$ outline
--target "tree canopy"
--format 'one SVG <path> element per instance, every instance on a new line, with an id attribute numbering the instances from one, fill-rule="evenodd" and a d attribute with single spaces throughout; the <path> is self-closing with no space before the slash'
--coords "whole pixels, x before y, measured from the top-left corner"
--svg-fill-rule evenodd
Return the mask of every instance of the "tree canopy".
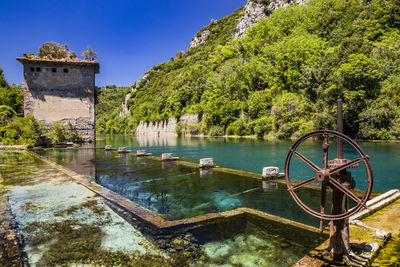
<path id="1" fill-rule="evenodd" d="M 243 8 L 205 27 L 200 32 L 209 29 L 210 33 L 204 43 L 188 50 L 166 63 L 161 63 L 146 72 L 146 78 L 139 81 L 130 104 L 131 117 L 135 122 L 164 120 L 170 117 L 178 118 L 186 113 L 203 114 L 204 119 L 200 127 L 205 134 L 270 135 L 281 138 L 296 137 L 308 131 L 327 128 L 335 129 L 336 101 L 340 96 L 344 101 L 344 125 L 346 134 L 356 138 L 395 139 L 400 138 L 400 102 L 400 0 L 372 0 L 368 1 L 344 0 L 310 0 L 301 5 L 294 5 L 273 11 L 270 17 L 261 20 L 247 31 L 247 36 L 233 41 L 232 36 Z M 119 119 L 117 114 L 113 120 Z"/>
<path id="2" fill-rule="evenodd" d="M 91 49 L 91 46 L 87 46 L 87 50 L 84 50 L 82 53 L 83 58 L 86 60 L 93 61 L 97 60 L 97 53 Z"/>
<path id="3" fill-rule="evenodd" d="M 67 44 L 62 45 L 55 42 L 47 42 L 43 44 L 42 44 L 38 50 L 38 57 L 43 58 L 55 59 L 76 58 L 77 54 L 73 51 L 70 51 L 67 45 Z"/>

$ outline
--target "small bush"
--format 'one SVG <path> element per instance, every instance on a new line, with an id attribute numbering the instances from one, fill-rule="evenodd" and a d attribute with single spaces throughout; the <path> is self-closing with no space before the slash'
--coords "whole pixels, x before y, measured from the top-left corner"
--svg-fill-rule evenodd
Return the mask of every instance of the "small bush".
<path id="1" fill-rule="evenodd" d="M 208 135 L 213 136 L 223 136 L 225 133 L 224 127 L 222 126 L 211 126 L 208 132 Z"/>
<path id="2" fill-rule="evenodd" d="M 39 139 L 43 131 L 43 125 L 36 120 L 32 115 L 28 115 L 25 117 L 16 117 L 7 124 L 0 129 L 1 142 L 5 145 L 26 145 L 28 146 L 35 145 Z"/>
<path id="3" fill-rule="evenodd" d="M 250 127 L 252 128 L 253 133 L 257 135 L 257 137 L 262 138 L 265 134 L 269 133 L 272 129 L 272 121 L 270 117 L 262 117 L 258 119 L 253 121 L 250 123 Z"/>
<path id="4" fill-rule="evenodd" d="M 64 123 L 59 121 L 54 121 L 51 129 L 50 130 L 46 135 L 50 140 L 53 144 L 60 144 L 66 142 L 72 142 L 76 143 L 84 141 L 83 140 L 82 136 L 78 134 L 76 130 L 75 125 L 71 122 Z"/>
<path id="5" fill-rule="evenodd" d="M 196 122 L 194 123 L 188 123 L 184 125 L 183 133 L 187 134 L 196 135 L 201 134 L 202 132 L 202 126 L 204 126 L 200 123 Z"/>
<path id="6" fill-rule="evenodd" d="M 251 129 L 248 124 L 243 118 L 239 118 L 239 119 L 232 123 L 228 125 L 227 129 L 226 130 L 226 134 L 231 135 L 240 135 L 238 136 L 250 135 L 251 133 Z"/>

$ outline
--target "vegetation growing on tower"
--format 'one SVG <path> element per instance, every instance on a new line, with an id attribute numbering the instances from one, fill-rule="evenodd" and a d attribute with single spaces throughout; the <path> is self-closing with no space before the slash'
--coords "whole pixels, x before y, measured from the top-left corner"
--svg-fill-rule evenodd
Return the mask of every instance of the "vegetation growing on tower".
<path id="1" fill-rule="evenodd" d="M 38 51 L 37 56 L 32 52 L 23 55 L 31 59 L 39 58 L 39 59 L 62 60 L 77 60 L 77 53 L 69 49 L 67 44 L 62 45 L 58 43 L 54 42 L 45 42 L 39 47 Z M 93 61 L 97 61 L 97 53 L 91 49 L 91 46 L 88 46 L 88 49 L 82 52 L 82 56 L 84 60 Z"/>

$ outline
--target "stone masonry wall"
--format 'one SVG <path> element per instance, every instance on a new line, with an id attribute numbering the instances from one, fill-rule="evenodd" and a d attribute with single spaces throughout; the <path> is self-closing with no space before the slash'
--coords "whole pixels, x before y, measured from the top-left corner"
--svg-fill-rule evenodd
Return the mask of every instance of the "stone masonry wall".
<path id="1" fill-rule="evenodd" d="M 70 121 L 75 124 L 77 131 L 87 141 L 95 141 L 95 106 L 94 99 L 95 71 L 94 66 L 66 65 L 54 65 L 50 62 L 36 63 L 38 62 L 24 63 L 24 115 L 30 114 L 47 126 L 51 126 L 53 121 Z"/>

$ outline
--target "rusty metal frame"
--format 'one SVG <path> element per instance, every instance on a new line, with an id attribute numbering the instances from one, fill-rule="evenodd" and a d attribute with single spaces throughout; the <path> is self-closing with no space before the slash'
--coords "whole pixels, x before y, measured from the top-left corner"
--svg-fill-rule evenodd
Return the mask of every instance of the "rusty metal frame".
<path id="1" fill-rule="evenodd" d="M 372 191 L 373 179 L 372 169 L 368 157 L 360 146 L 348 136 L 336 131 L 328 130 L 318 130 L 305 135 L 295 142 L 295 143 L 289 150 L 285 163 L 285 177 L 288 190 L 296 203 L 308 213 L 321 219 L 330 220 L 342 220 L 354 214 L 364 207 Z M 367 172 L 367 187 L 362 198 L 359 198 L 334 178 L 330 175 L 338 173 L 346 168 L 350 168 L 362 161 L 364 162 Z M 343 140 L 350 144 L 358 153 L 360 157 L 330 170 L 327 163 L 328 147 L 327 141 L 329 135 L 332 135 L 339 140 Z M 326 188 L 329 184 L 333 190 L 337 190 L 342 192 L 346 195 L 354 200 L 357 204 L 354 208 L 344 213 L 333 215 L 325 214 L 325 208 Z M 324 142 L 324 149 L 323 168 L 319 167 L 297 151 L 296 150 L 301 143 L 307 139 L 314 137 L 320 135 L 325 135 Z M 321 211 L 319 212 L 312 209 L 302 202 L 295 192 L 295 190 L 316 181 L 320 181 L 322 190 L 321 197 Z M 317 173 L 314 177 L 293 186 L 291 181 L 289 168 L 291 159 L 294 154 L 302 160 L 313 169 Z"/>

